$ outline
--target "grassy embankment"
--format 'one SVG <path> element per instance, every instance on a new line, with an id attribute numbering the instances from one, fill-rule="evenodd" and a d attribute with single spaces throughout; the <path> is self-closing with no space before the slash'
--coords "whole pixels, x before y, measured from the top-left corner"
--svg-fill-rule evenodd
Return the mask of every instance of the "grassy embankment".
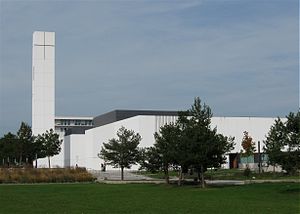
<path id="1" fill-rule="evenodd" d="M 71 168 L 63 169 L 65 168 L 49 169 L 45 169 L 23 168 L 0 168 L 0 183 L 46 183 L 69 182 L 89 182 L 94 180 L 93 176 L 84 168 Z"/>
<path id="2" fill-rule="evenodd" d="M 55 184 L 13 185 L 0 185 L 0 202 L 1 206 L 0 213 L 215 213 L 230 214 L 234 213 L 245 214 L 249 213 L 272 214 L 299 213 L 300 209 L 300 186 L 296 183 L 278 183 L 274 184 L 256 184 L 218 188 L 211 188 L 203 189 L 193 186 L 188 186 L 178 187 L 174 185 L 132 184 L 115 185 L 101 184 Z"/>

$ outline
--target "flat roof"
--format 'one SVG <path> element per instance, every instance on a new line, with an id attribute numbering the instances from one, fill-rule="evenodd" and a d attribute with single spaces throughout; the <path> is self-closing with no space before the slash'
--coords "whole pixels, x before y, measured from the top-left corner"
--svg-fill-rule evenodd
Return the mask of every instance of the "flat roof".
<path id="1" fill-rule="evenodd" d="M 93 118 L 94 117 L 86 116 L 55 116 L 55 119 L 59 119 L 74 120 L 92 120 Z"/>
<path id="2" fill-rule="evenodd" d="M 93 119 L 93 121 L 94 127 L 98 127 L 101 126 L 118 121 L 132 117 L 140 115 L 148 115 L 167 116 L 178 116 L 178 111 L 168 111 L 150 110 L 115 110 L 98 116 Z"/>

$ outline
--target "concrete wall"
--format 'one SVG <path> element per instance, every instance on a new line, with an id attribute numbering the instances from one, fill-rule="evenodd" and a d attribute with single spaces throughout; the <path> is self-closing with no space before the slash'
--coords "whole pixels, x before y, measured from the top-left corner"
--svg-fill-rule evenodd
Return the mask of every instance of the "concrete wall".
<path id="1" fill-rule="evenodd" d="M 74 135 L 70 135 L 65 137 L 64 142 L 65 146 L 64 155 L 65 158 L 64 163 L 65 166 L 76 166 L 76 163 L 78 167 L 86 167 L 87 161 L 86 157 L 87 157 L 85 141 L 85 135 L 75 134 Z"/>
<path id="2" fill-rule="evenodd" d="M 256 144 L 256 149 L 258 141 L 262 142 L 261 143 L 261 152 L 263 147 L 263 142 L 266 138 L 265 137 L 268 133 L 270 129 L 271 125 L 273 125 L 276 118 L 253 117 L 212 117 L 212 128 L 217 127 L 218 132 L 226 136 L 231 136 L 235 137 L 236 144 L 234 150 L 230 153 L 236 153 L 240 152 L 242 148 L 241 144 L 243 136 L 243 131 L 247 131 L 252 138 Z"/>
<path id="3" fill-rule="evenodd" d="M 100 170 L 101 163 L 105 162 L 96 156 L 100 151 L 103 142 L 108 142 L 108 139 L 114 138 L 119 128 L 123 126 L 128 129 L 131 129 L 140 134 L 142 138 L 142 140 L 139 146 L 142 147 L 148 147 L 153 145 L 154 141 L 154 133 L 159 130 L 159 127 L 166 123 L 174 122 L 177 118 L 174 116 L 147 116 L 137 116 L 102 126 L 87 130 L 84 135 L 73 135 L 69 136 L 64 140 L 69 139 L 71 147 L 70 152 L 70 160 L 81 160 L 80 164 L 84 162 L 86 168 L 91 169 Z M 228 136 L 234 136 L 236 144 L 234 150 L 230 153 L 238 153 L 241 149 L 241 143 L 244 131 L 248 131 L 250 135 L 257 144 L 257 141 L 261 141 L 261 149 L 263 146 L 263 141 L 273 123 L 276 118 L 243 117 L 214 117 L 212 120 L 212 128 L 217 126 L 218 133 Z M 76 161 L 70 161 L 70 166 L 74 166 Z M 131 168 L 135 170 L 139 168 L 136 165 Z M 114 169 L 110 166 L 107 166 L 107 170 Z M 222 167 L 227 168 L 229 167 L 228 163 Z M 67 145 L 65 149 L 67 149 Z"/>

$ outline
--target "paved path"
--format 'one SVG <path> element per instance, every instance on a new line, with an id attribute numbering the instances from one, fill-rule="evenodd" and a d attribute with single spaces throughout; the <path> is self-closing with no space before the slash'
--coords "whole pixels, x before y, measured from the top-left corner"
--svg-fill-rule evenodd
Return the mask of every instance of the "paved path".
<path id="1" fill-rule="evenodd" d="M 97 179 L 97 181 L 101 181 L 106 180 L 116 181 L 121 180 L 121 171 L 117 170 L 105 171 L 106 172 L 99 171 L 93 170 L 95 171 L 90 171 Z M 124 180 L 129 181 L 148 181 L 155 180 L 151 178 L 146 176 L 137 174 L 129 171 L 124 171 Z"/>
<path id="2" fill-rule="evenodd" d="M 110 170 L 105 172 L 99 171 L 93 170 L 95 171 L 90 171 L 97 179 L 98 182 L 107 183 L 161 183 L 165 183 L 165 179 L 156 179 L 141 175 L 135 172 L 129 171 L 124 171 L 124 181 L 121 181 L 121 171 L 119 170 Z M 259 183 L 280 182 L 300 182 L 300 179 L 293 179 L 271 180 L 256 180 L 252 179 L 254 180 L 206 180 L 207 184 L 212 186 L 241 185 L 252 183 Z M 177 178 L 171 178 L 170 181 L 173 182 L 177 182 Z M 188 181 L 193 181 L 190 179 L 185 179 Z"/>
<path id="3" fill-rule="evenodd" d="M 245 183 L 244 181 L 240 180 L 206 180 L 206 184 L 213 186 L 223 186 L 230 185 L 228 186 L 237 185 L 244 185 Z"/>

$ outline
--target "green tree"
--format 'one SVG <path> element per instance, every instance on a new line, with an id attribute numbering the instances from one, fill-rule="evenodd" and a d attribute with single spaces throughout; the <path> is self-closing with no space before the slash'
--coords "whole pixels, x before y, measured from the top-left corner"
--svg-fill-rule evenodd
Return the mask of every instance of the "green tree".
<path id="1" fill-rule="evenodd" d="M 207 168 L 214 167 L 220 167 L 225 161 L 225 154 L 230 151 L 233 147 L 234 143 L 234 138 L 224 136 L 220 134 L 217 134 L 217 128 L 210 128 L 212 113 L 210 107 L 204 103 L 203 106 L 199 97 L 194 99 L 194 103 L 188 111 L 180 113 L 178 122 L 181 128 L 181 136 L 179 149 L 180 153 L 179 162 L 183 169 L 188 166 L 194 168 L 198 173 L 198 178 L 200 181 L 202 187 L 205 187 L 204 172 L 207 171 Z"/>
<path id="2" fill-rule="evenodd" d="M 104 159 L 107 164 L 112 165 L 115 167 L 120 167 L 121 169 L 121 180 L 124 180 L 124 168 L 130 168 L 132 164 L 133 164 L 137 163 L 139 155 L 139 153 L 138 146 L 141 140 L 141 136 L 137 133 L 137 134 L 132 130 L 128 130 L 124 127 L 121 127 L 117 132 L 117 137 L 119 138 L 113 138 L 108 141 L 108 143 L 103 143 L 103 147 L 102 147 L 100 152 L 97 157 Z"/>
<path id="3" fill-rule="evenodd" d="M 154 147 L 149 147 L 147 148 L 140 148 L 139 153 L 138 164 L 139 162 L 140 166 L 139 170 L 144 170 L 154 173 L 161 170 L 162 168 L 162 161 L 160 156 L 156 148 Z"/>
<path id="4" fill-rule="evenodd" d="M 10 132 L 9 132 L 3 136 L 0 140 L 0 154 L 2 161 L 3 166 L 5 164 L 9 167 L 14 164 L 15 160 L 17 160 L 18 156 L 18 137 Z"/>
<path id="5" fill-rule="evenodd" d="M 56 133 L 54 133 L 53 129 L 48 130 L 44 133 L 42 135 L 38 135 L 35 142 L 36 147 L 35 148 L 38 155 L 38 158 L 42 158 L 47 157 L 48 159 L 48 164 L 49 168 L 51 168 L 50 157 L 51 157 L 60 153 L 61 149 L 61 145 L 62 141 L 60 140 L 59 139 L 59 135 Z"/>
<path id="6" fill-rule="evenodd" d="M 34 136 L 32 135 L 32 131 L 30 126 L 27 123 L 23 122 L 22 122 L 19 129 L 17 133 L 18 142 L 19 162 L 21 165 L 24 161 L 25 162 L 28 164 L 32 164 L 33 160 L 35 159 L 35 155 L 34 150 L 35 152 Z"/>
<path id="7" fill-rule="evenodd" d="M 169 169 L 172 165 L 176 165 L 177 161 L 178 153 L 180 152 L 178 149 L 178 144 L 180 140 L 180 135 L 181 133 L 179 128 L 180 127 L 173 123 L 169 123 L 171 124 L 165 124 L 164 126 L 160 127 L 160 132 L 154 134 L 155 140 L 156 141 L 154 145 L 155 150 L 160 158 L 160 159 L 165 177 L 166 183 L 169 183 Z"/>
<path id="8" fill-rule="evenodd" d="M 247 158 L 246 170 L 249 170 L 249 157 L 254 154 L 255 150 L 256 152 L 255 146 L 255 142 L 254 142 L 252 137 L 251 137 L 247 131 L 244 131 L 243 134 L 244 134 L 241 145 L 242 145 L 243 150 L 241 150 L 242 157 L 243 156 Z"/>
<path id="9" fill-rule="evenodd" d="M 34 153 L 33 153 L 35 145 L 34 144 L 34 137 L 32 134 L 31 127 L 27 124 L 24 122 L 22 122 L 19 129 L 17 133 L 17 135 L 15 135 L 9 132 L 8 134 L 4 135 L 4 137 L 0 139 L 0 156 L 2 160 L 2 165 L 9 162 L 10 167 L 11 166 L 15 164 L 16 165 L 22 165 L 25 163 L 32 165 L 32 161 L 34 160 Z"/>
<path id="10" fill-rule="evenodd" d="M 287 117 L 287 122 L 282 122 L 279 117 L 271 127 L 267 137 L 266 141 L 264 141 L 265 146 L 264 149 L 265 152 L 268 156 L 268 160 L 270 164 L 275 166 L 277 164 L 279 165 L 290 174 L 294 174 L 298 170 L 300 169 L 300 113 L 299 110 L 296 114 L 291 112 Z"/>

